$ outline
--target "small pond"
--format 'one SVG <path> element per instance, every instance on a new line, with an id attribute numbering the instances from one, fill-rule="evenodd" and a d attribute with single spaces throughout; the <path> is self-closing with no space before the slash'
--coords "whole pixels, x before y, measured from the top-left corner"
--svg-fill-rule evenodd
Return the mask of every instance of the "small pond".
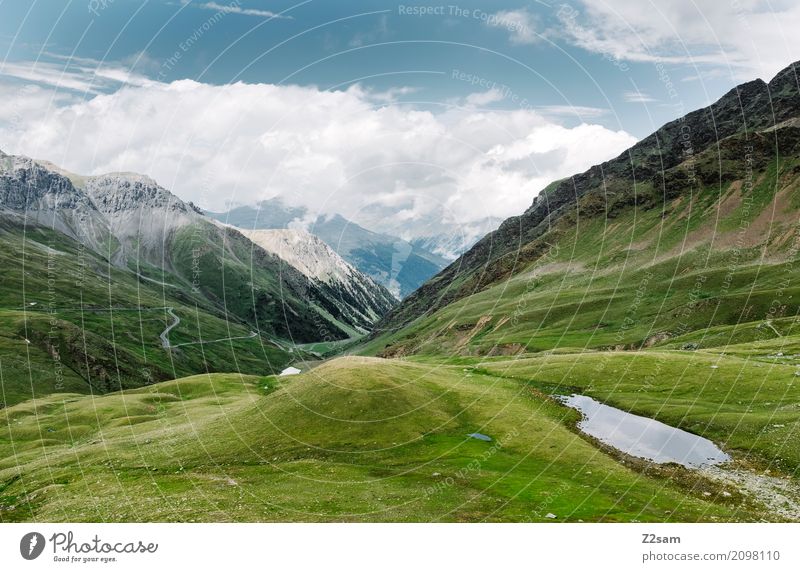
<path id="1" fill-rule="evenodd" d="M 583 417 L 578 426 L 581 431 L 596 438 L 602 442 L 630 455 L 650 460 L 656 463 L 677 463 L 689 468 L 696 468 L 706 465 L 720 464 L 731 460 L 730 456 L 709 440 L 649 418 L 635 415 L 601 403 L 589 397 L 575 394 L 568 396 L 557 396 L 562 403 L 579 411 Z"/>

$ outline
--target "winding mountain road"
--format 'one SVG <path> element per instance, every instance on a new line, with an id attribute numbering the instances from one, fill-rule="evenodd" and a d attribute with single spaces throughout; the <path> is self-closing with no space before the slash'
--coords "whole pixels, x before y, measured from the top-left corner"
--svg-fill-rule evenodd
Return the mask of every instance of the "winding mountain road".
<path id="1" fill-rule="evenodd" d="M 100 312 L 119 311 L 133 311 L 142 312 L 163 310 L 171 316 L 173 320 L 159 335 L 161 342 L 162 348 L 167 349 L 192 345 L 201 345 L 213 343 L 245 339 L 251 339 L 259 336 L 258 332 L 252 331 L 247 335 L 222 338 L 210 340 L 204 340 L 172 344 L 169 339 L 169 333 L 177 326 L 181 323 L 181 319 L 174 311 L 174 307 L 156 307 L 152 308 L 130 307 L 121 307 L 119 308 L 59 308 L 60 311 Z M 294 352 L 292 348 L 287 348 L 274 340 L 268 338 L 265 340 L 282 350 L 290 353 Z M 39 309 L 35 310 L 28 306 L 9 308 L 15 310 L 21 309 L 29 311 L 41 311 Z"/>
<path id="2" fill-rule="evenodd" d="M 251 339 L 259 335 L 257 332 L 251 331 L 247 336 L 241 336 L 215 339 L 213 340 L 205 340 L 175 344 L 171 344 L 168 337 L 170 331 L 178 325 L 180 324 L 181 320 L 174 312 L 174 307 L 168 307 L 164 309 L 173 318 L 173 322 L 165 328 L 163 332 L 159 335 L 163 349 L 168 349 L 185 346 L 194 345 L 200 345 L 219 342 L 243 339 Z"/>
<path id="3" fill-rule="evenodd" d="M 245 339 L 251 339 L 257 336 L 259 333 L 251 331 L 249 335 L 232 337 L 220 338 L 212 340 L 204 340 L 191 342 L 187 342 L 176 344 L 171 345 L 172 348 L 191 345 L 201 345 L 220 342 L 236 340 Z"/>
<path id="4" fill-rule="evenodd" d="M 169 349 L 172 347 L 168 338 L 169 332 L 180 323 L 180 319 L 174 312 L 174 307 L 167 307 L 166 312 L 174 318 L 173 322 L 165 328 L 165 329 L 160 335 L 161 342 L 164 349 Z"/>

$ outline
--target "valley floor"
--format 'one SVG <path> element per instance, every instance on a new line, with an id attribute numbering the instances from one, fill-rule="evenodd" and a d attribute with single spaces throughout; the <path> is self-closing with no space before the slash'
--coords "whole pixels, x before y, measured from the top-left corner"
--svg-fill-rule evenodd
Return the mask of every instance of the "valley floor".
<path id="1" fill-rule="evenodd" d="M 657 521 L 783 521 L 800 519 L 797 471 L 800 464 L 800 381 L 792 358 L 751 358 L 729 353 L 661 349 L 635 352 L 586 352 L 487 358 L 413 359 L 337 358 L 296 377 L 214 374 L 195 376 L 104 396 L 57 394 L 0 410 L 0 521 Z M 579 433 L 579 414 L 551 398 L 551 393 L 579 392 L 628 411 L 651 417 L 710 439 L 734 457 L 730 464 L 709 470 L 690 470 L 674 465 L 656 465 L 625 456 Z M 490 437 L 490 441 L 468 437 L 475 432 Z"/>

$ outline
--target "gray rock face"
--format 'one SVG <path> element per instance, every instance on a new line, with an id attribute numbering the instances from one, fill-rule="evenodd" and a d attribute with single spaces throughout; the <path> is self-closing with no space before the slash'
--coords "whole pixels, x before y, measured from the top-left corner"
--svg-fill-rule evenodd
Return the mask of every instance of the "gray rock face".
<path id="1" fill-rule="evenodd" d="M 128 173 L 117 173 L 86 178 L 85 191 L 99 211 L 105 216 L 112 232 L 120 242 L 121 247 L 114 255 L 114 261 L 119 264 L 144 262 L 161 267 L 169 267 L 168 247 L 170 238 L 174 230 L 196 221 L 201 217 L 193 208 L 146 176 Z"/>
<path id="2" fill-rule="evenodd" d="M 345 261 L 331 248 L 319 238 L 305 231 L 290 229 L 279 230 L 239 230 L 242 234 L 267 251 L 274 254 L 297 270 L 313 283 L 315 291 L 320 293 L 320 303 L 329 306 L 329 312 L 361 333 L 366 333 L 376 321 L 389 311 L 396 301 L 385 287 L 380 285 Z"/>
<path id="3" fill-rule="evenodd" d="M 193 212 L 190 206 L 169 191 L 157 184 L 154 180 L 147 176 L 133 173 L 113 173 L 87 178 L 85 190 L 100 211 L 107 214 L 112 214 L 122 211 L 126 212 L 144 209 L 157 209 L 168 212 L 188 214 Z"/>
<path id="4" fill-rule="evenodd" d="M 96 250 L 108 241 L 110 234 L 108 224 L 87 195 L 73 185 L 69 179 L 61 174 L 46 168 L 30 158 L 6 155 L 0 152 L 0 208 L 6 216 L 16 219 L 21 224 L 38 224 L 58 231 Z"/>

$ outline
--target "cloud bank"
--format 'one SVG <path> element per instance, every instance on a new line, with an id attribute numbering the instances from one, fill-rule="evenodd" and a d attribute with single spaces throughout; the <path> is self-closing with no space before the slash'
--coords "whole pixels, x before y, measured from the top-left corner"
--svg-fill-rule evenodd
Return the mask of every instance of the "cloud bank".
<path id="1" fill-rule="evenodd" d="M 684 0 L 605 0 L 601 2 L 583 0 L 576 8 L 564 3 L 557 11 L 562 35 L 573 44 L 589 51 L 624 61 L 682 64 L 708 69 L 728 71 L 735 79 L 748 80 L 758 77 L 768 80 L 789 63 L 798 59 L 798 42 L 795 30 L 800 29 L 800 4 L 795 0 L 734 0 L 730 2 L 688 2 Z"/>
<path id="2" fill-rule="evenodd" d="M 585 122 L 568 128 L 535 109 L 503 111 L 475 107 L 497 101 L 493 94 L 478 94 L 464 98 L 460 105 L 422 109 L 393 102 L 391 97 L 356 86 L 343 91 L 324 91 L 312 86 L 284 86 L 240 83 L 219 86 L 185 80 L 166 83 L 128 84 L 114 92 L 97 94 L 88 99 L 54 95 L 47 87 L 0 86 L 5 101 L 0 118 L 0 150 L 48 159 L 75 173 L 94 174 L 116 171 L 133 171 L 148 174 L 183 198 L 211 210 L 277 197 L 318 214 L 338 213 L 376 229 L 406 229 L 405 236 L 430 234 L 430 220 L 466 225 L 490 217 L 502 218 L 522 212 L 544 185 L 617 155 L 636 141 L 632 135 Z"/>

